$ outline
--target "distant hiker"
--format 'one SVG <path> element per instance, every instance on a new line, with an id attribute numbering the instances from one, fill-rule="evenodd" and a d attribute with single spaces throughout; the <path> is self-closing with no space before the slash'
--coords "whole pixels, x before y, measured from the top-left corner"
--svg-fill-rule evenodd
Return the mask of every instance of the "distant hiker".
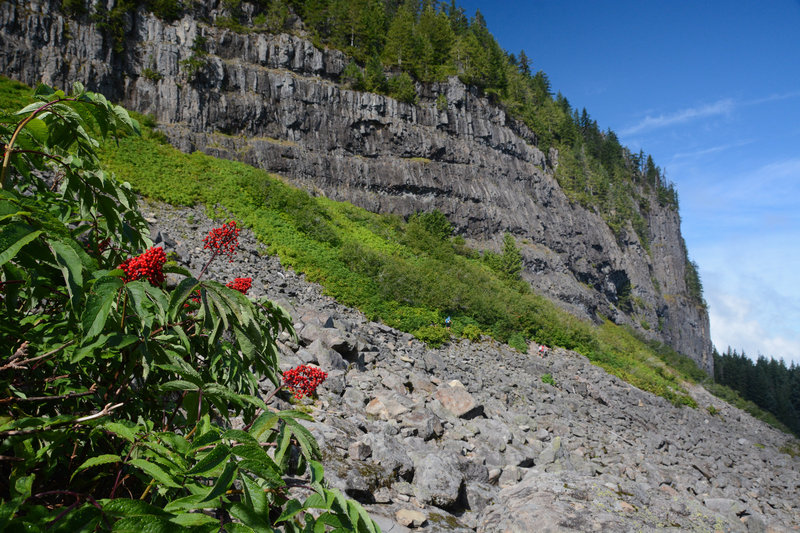
<path id="1" fill-rule="evenodd" d="M 542 344 L 539 348 L 539 355 L 540 357 L 544 357 L 546 354 L 548 350 L 547 346 L 546 346 Z"/>
<path id="2" fill-rule="evenodd" d="M 445 325 L 448 330 L 450 329 L 451 323 L 451 318 L 449 315 L 445 320 Z"/>

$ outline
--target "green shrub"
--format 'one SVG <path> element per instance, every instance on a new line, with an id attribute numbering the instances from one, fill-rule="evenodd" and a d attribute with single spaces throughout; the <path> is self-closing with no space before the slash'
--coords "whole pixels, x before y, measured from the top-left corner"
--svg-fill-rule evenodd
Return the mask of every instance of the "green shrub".
<path id="1" fill-rule="evenodd" d="M 436 107 L 439 112 L 446 112 L 448 108 L 448 101 L 446 95 L 442 93 L 437 96 L 436 103 Z"/>
<path id="2" fill-rule="evenodd" d="M 3 247 L 0 281 L 4 287 L 0 316 L 0 353 L 9 354 L 0 370 L 0 457 L 14 468 L 4 468 L 5 490 L 0 495 L 0 531 L 184 530 L 217 531 L 223 515 L 230 530 L 264 531 L 278 528 L 320 530 L 334 522 L 345 530 L 375 532 L 378 528 L 359 504 L 324 486 L 321 452 L 311 433 L 299 421 L 312 418 L 297 411 L 273 411 L 267 403 L 289 385 L 281 383 L 276 337 L 282 330 L 293 334 L 290 316 L 268 299 L 252 300 L 243 293 L 166 262 L 162 247 L 151 247 L 148 225 L 137 207 L 137 198 L 127 183 L 120 183 L 100 169 L 92 131 L 137 134 L 140 126 L 123 109 L 75 84 L 71 95 L 42 85 L 34 92 L 35 102 L 13 116 L 0 116 L 0 139 L 9 165 L 0 170 L 0 241 Z M 297 497 L 287 490 L 290 482 L 303 478 L 309 489 Z M 262 400 L 258 380 L 273 384 L 273 393 Z M 59 190 L 38 176 L 57 174 L 63 186 Z M 176 286 L 166 286 L 164 273 L 171 273 L 179 280 Z M 234 416 L 246 421 L 244 429 L 231 430 Z M 235 236 L 228 227 L 219 228 L 234 246 Z M 211 259 L 227 254 L 220 245 Z M 36 119 L 36 128 L 25 126 Z"/>
<path id="3" fill-rule="evenodd" d="M 551 374 L 548 373 L 541 376 L 541 381 L 546 384 L 548 384 L 555 387 L 556 385 L 555 381 Z"/>
<path id="4" fill-rule="evenodd" d="M 387 322 L 390 325 L 400 330 L 410 332 L 417 331 L 425 327 L 433 327 L 437 324 L 443 322 L 438 312 L 432 311 L 423 308 L 402 306 L 392 312 Z"/>
<path id="5" fill-rule="evenodd" d="M 473 342 L 480 340 L 481 336 L 481 331 L 479 327 L 472 324 L 467 324 L 461 331 L 461 335 L 469 340 Z"/>
<path id="6" fill-rule="evenodd" d="M 88 9 L 86 4 L 86 0 L 62 0 L 61 5 L 62 9 L 68 16 L 75 17 L 88 13 Z"/>
<path id="7" fill-rule="evenodd" d="M 430 325 L 419 328 L 412 333 L 420 340 L 434 347 L 437 347 L 450 340 L 450 331 L 445 327 L 438 325 Z"/>
<path id="8" fill-rule="evenodd" d="M 365 90 L 364 76 L 362 71 L 354 61 L 351 61 L 342 72 L 340 77 L 340 81 L 351 89 L 361 91 Z"/>
<path id="9" fill-rule="evenodd" d="M 168 22 L 174 21 L 180 18 L 183 12 L 183 6 L 181 0 L 147 0 L 147 8 L 157 17 Z"/>
<path id="10" fill-rule="evenodd" d="M 508 342 L 509 345 L 522 353 L 527 353 L 528 348 L 528 344 L 523 334 L 516 332 L 509 337 Z"/>
<path id="11" fill-rule="evenodd" d="M 163 78 L 163 77 L 159 72 L 154 69 L 149 67 L 145 67 L 142 71 L 141 74 L 143 77 L 154 82 L 156 82 Z"/>
<path id="12" fill-rule="evenodd" d="M 407 73 L 404 72 L 393 77 L 388 80 L 389 93 L 392 97 L 402 102 L 410 104 L 416 104 L 418 98 L 414 81 Z"/>

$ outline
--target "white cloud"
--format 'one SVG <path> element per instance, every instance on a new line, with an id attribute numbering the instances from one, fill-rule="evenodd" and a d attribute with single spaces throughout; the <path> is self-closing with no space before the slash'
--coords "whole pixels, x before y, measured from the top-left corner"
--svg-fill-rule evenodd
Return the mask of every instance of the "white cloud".
<path id="1" fill-rule="evenodd" d="M 694 158 L 712 154 L 747 145 L 753 143 L 753 139 L 739 142 L 720 145 L 688 152 L 683 152 L 675 153 L 672 157 L 673 161 L 683 159 Z"/>
<path id="2" fill-rule="evenodd" d="M 756 105 L 789 99 L 793 98 L 800 97 L 800 91 L 795 91 L 786 93 L 779 94 L 775 94 L 765 97 L 744 102 L 743 105 Z"/>
<path id="3" fill-rule="evenodd" d="M 735 108 L 743 106 L 753 106 L 800 97 L 800 91 L 792 91 L 749 100 L 737 101 L 731 98 L 725 98 L 713 103 L 685 109 L 669 114 L 662 114 L 655 116 L 648 114 L 640 122 L 622 130 L 619 134 L 625 136 L 683 123 L 701 118 L 732 113 Z"/>
<path id="4" fill-rule="evenodd" d="M 758 235 L 747 237 L 733 235 L 726 239 L 706 243 L 695 250 L 709 307 L 712 340 L 719 350 L 725 351 L 729 346 L 754 358 L 760 355 L 784 359 L 788 363 L 792 360 L 800 365 L 800 289 L 793 279 L 800 268 L 800 252 L 787 245 L 787 239 L 777 235 Z"/>
<path id="5" fill-rule="evenodd" d="M 712 339 L 718 350 L 723 351 L 730 347 L 740 352 L 744 351 L 750 358 L 754 359 L 761 355 L 778 359 L 783 358 L 788 365 L 792 361 L 800 365 L 800 337 L 792 338 L 786 336 L 771 334 L 763 324 L 762 318 L 749 300 L 732 294 L 710 292 L 707 296 L 710 303 L 710 318 Z M 766 327 L 774 327 L 769 322 Z"/>
<path id="6" fill-rule="evenodd" d="M 681 110 L 671 114 L 664 115 L 664 114 L 654 117 L 649 115 L 637 124 L 622 130 L 620 135 L 629 135 L 645 131 L 687 122 L 699 118 L 730 113 L 736 105 L 733 99 L 728 98 L 716 102 L 712 104 Z"/>

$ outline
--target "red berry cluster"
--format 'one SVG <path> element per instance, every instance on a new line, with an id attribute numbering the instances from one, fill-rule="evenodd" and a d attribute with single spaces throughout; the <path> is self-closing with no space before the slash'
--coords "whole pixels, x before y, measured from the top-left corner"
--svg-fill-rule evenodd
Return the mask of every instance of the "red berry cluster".
<path id="1" fill-rule="evenodd" d="M 283 372 L 283 378 L 284 384 L 289 390 L 293 392 L 296 399 L 312 395 L 316 389 L 327 377 L 327 373 L 318 368 L 307 365 L 301 365 L 297 367 Z"/>
<path id="2" fill-rule="evenodd" d="M 252 278 L 236 278 L 232 281 L 226 284 L 226 286 L 232 289 L 240 292 L 246 295 L 248 291 L 252 285 Z"/>
<path id="3" fill-rule="evenodd" d="M 166 261 L 166 255 L 161 247 L 155 247 L 148 250 L 139 256 L 125 260 L 118 268 L 125 272 L 126 276 L 123 280 L 126 283 L 146 277 L 151 284 L 155 286 L 160 286 L 165 280 L 165 276 L 162 270 L 163 266 Z"/>
<path id="4" fill-rule="evenodd" d="M 241 230 L 237 226 L 236 221 L 230 221 L 222 226 L 211 230 L 207 236 L 203 239 L 204 245 L 204 249 L 212 249 L 216 254 L 223 255 L 227 255 L 232 263 L 238 244 L 238 236 Z"/>

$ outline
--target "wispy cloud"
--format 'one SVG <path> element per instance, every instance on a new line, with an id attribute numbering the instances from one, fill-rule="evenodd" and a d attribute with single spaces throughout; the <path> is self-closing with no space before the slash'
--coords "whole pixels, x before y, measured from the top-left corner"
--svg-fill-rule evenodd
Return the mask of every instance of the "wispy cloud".
<path id="1" fill-rule="evenodd" d="M 681 110 L 668 114 L 662 114 L 655 116 L 649 114 L 638 123 L 622 130 L 620 135 L 629 135 L 683 123 L 706 117 L 728 114 L 738 107 L 751 106 L 791 99 L 800 97 L 800 91 L 791 91 L 791 92 L 771 94 L 765 97 L 738 101 L 731 98 L 725 98 L 713 103 Z"/>
<path id="2" fill-rule="evenodd" d="M 750 144 L 754 142 L 753 139 L 739 142 L 721 145 L 689 152 L 683 152 L 675 153 L 672 157 L 673 161 L 683 159 L 694 158 L 725 151 L 734 148 L 736 148 Z"/>
<path id="3" fill-rule="evenodd" d="M 800 91 L 795 91 L 791 92 L 770 95 L 766 97 L 761 98 L 743 102 L 742 105 L 757 105 L 794 98 L 800 97 Z"/>
<path id="4" fill-rule="evenodd" d="M 673 125 L 683 123 L 700 118 L 730 113 L 736 105 L 733 99 L 728 98 L 720 100 L 714 103 L 698 107 L 684 109 L 671 114 L 664 114 L 656 116 L 647 116 L 637 124 L 622 130 L 621 135 L 629 135 Z"/>

